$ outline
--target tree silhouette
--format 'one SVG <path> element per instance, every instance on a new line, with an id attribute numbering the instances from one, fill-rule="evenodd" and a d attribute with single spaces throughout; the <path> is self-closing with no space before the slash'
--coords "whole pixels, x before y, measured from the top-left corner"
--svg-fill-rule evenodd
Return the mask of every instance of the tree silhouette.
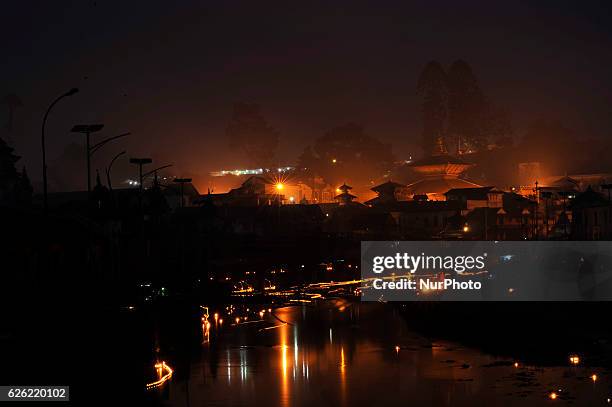
<path id="1" fill-rule="evenodd" d="M 12 136 L 14 129 L 14 114 L 17 108 L 24 106 L 21 100 L 16 94 L 12 93 L 3 98 L 3 103 L 7 105 L 8 111 L 7 122 L 5 126 L 7 133 L 7 143 L 12 146 L 13 143 Z"/>
<path id="2" fill-rule="evenodd" d="M 1 137 L 0 139 L 0 205 L 12 206 L 26 204 L 31 201 L 32 189 L 28 176 L 24 168 L 21 174 L 16 170 L 15 164 L 21 158 L 14 154 L 14 149 L 9 146 Z"/>
<path id="3" fill-rule="evenodd" d="M 318 157 L 314 153 L 311 146 L 307 146 L 298 157 L 297 164 L 297 174 L 305 183 L 311 187 L 314 192 L 316 185 L 315 179 L 316 177 L 316 170 L 319 166 L 320 162 Z"/>
<path id="4" fill-rule="evenodd" d="M 423 124 L 422 143 L 422 147 L 425 154 L 429 154 L 432 150 L 437 138 L 444 135 L 447 115 L 447 101 L 448 95 L 446 74 L 440 63 L 436 61 L 430 61 L 423 70 L 418 80 L 417 87 L 417 93 L 423 98 L 421 108 Z"/>
<path id="5" fill-rule="evenodd" d="M 506 110 L 498 107 L 490 106 L 487 112 L 486 125 L 486 135 L 499 147 L 509 147 L 513 145 L 514 139 L 513 141 L 514 131 L 510 117 Z"/>
<path id="6" fill-rule="evenodd" d="M 257 104 L 239 103 L 235 103 L 233 109 L 233 113 L 226 131 L 231 148 L 238 149 L 242 151 L 250 161 L 250 163 L 259 167 L 266 168 L 270 167 L 273 163 L 279 141 L 278 132 L 270 126 L 261 113 L 260 108 Z"/>
<path id="7" fill-rule="evenodd" d="M 457 60 L 451 66 L 448 73 L 448 83 L 449 95 L 448 102 L 449 124 L 448 128 L 450 135 L 457 140 L 458 150 L 462 151 L 469 150 L 477 150 L 487 146 L 486 124 L 487 116 L 487 103 L 476 78 L 470 66 L 464 60 Z"/>
<path id="8" fill-rule="evenodd" d="M 299 162 L 300 167 L 310 169 L 312 176 L 317 175 L 321 176 L 325 181 L 333 186 L 338 185 L 345 181 L 357 184 L 367 183 L 372 179 L 383 175 L 392 166 L 393 158 L 391 147 L 366 134 L 362 126 L 354 123 L 344 125 L 333 128 L 324 135 L 316 139 L 312 149 L 308 148 L 301 156 Z"/>
<path id="9" fill-rule="evenodd" d="M 32 201 L 33 188 L 25 167 L 23 167 L 18 181 L 16 185 L 16 196 L 17 204 L 24 206 L 30 206 Z"/>

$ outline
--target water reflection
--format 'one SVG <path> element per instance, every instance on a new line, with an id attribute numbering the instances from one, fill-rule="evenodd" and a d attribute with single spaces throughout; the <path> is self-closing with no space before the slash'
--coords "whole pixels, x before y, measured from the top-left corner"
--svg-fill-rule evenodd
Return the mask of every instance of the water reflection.
<path id="1" fill-rule="evenodd" d="M 318 303 L 270 309 L 250 306 L 211 310 L 213 322 L 201 325 L 205 344 L 190 363 L 191 374 L 169 382 L 169 405 L 257 405 L 266 406 L 337 405 L 341 406 L 404 405 L 461 406 L 487 405 L 528 406 L 551 402 L 557 403 L 569 400 L 580 400 L 579 405 L 605 405 L 610 381 L 602 371 L 566 361 L 567 367 L 542 368 L 525 365 L 519 361 L 500 359 L 447 342 L 433 342 L 410 331 L 403 320 L 393 309 L 382 304 L 354 304 L 343 301 L 323 301 Z M 239 323 L 222 325 L 222 318 L 233 320 L 239 318 Z"/>
<path id="2" fill-rule="evenodd" d="M 287 358 L 288 344 L 287 346 L 288 338 L 288 324 L 283 324 L 280 328 L 280 349 L 281 377 L 281 404 L 284 406 L 288 406 L 290 401 L 289 386 L 289 380 L 287 374 L 288 362 Z"/>

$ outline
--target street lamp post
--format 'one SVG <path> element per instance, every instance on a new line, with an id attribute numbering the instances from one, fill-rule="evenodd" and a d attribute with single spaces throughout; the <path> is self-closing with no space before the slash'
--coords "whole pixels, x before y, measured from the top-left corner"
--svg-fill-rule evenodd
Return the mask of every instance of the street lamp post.
<path id="1" fill-rule="evenodd" d="M 184 209 L 184 184 L 192 182 L 192 178 L 175 178 L 174 181 L 176 183 L 180 183 L 180 207 Z"/>
<path id="2" fill-rule="evenodd" d="M 43 119 L 41 131 L 42 162 L 43 172 L 43 191 L 44 209 L 44 213 L 47 214 L 48 212 L 48 191 L 47 174 L 46 157 L 45 134 L 45 127 L 48 116 L 53 107 L 62 99 L 66 97 L 71 96 L 75 94 L 79 91 L 78 88 L 73 88 L 56 98 L 50 105 L 46 111 Z"/>
<path id="3" fill-rule="evenodd" d="M 90 174 L 91 172 L 90 161 L 91 157 L 90 138 L 91 133 L 99 132 L 104 126 L 103 124 L 96 124 L 92 125 L 74 125 L 70 132 L 85 134 L 86 136 L 86 155 L 87 177 L 87 184 L 88 198 L 91 193 L 91 178 Z"/>
<path id="4" fill-rule="evenodd" d="M 138 165 L 139 169 L 139 206 L 142 211 L 142 206 L 143 176 L 142 169 L 143 165 L 149 164 L 153 162 L 151 158 L 130 158 L 130 163 Z"/>
<path id="5" fill-rule="evenodd" d="M 143 165 L 149 164 L 153 162 L 151 158 L 130 158 L 130 163 L 138 165 L 139 169 L 139 189 L 140 193 L 142 193 L 142 189 L 143 177 L 142 169 Z"/>
<path id="6" fill-rule="evenodd" d="M 152 163 L 152 158 L 130 158 L 129 162 L 132 164 L 138 165 L 139 169 L 139 181 L 138 202 L 140 214 L 140 220 L 139 218 L 140 228 L 140 233 L 142 244 L 143 255 L 146 260 L 148 258 L 149 250 L 146 239 L 145 234 L 145 228 L 143 204 L 142 200 L 143 182 L 143 176 L 142 169 L 143 165 Z"/>
<path id="7" fill-rule="evenodd" d="M 154 174 L 154 182 L 156 185 L 157 181 L 157 172 L 163 169 L 165 169 L 173 166 L 173 164 L 169 164 L 167 165 L 161 166 L 154 169 L 142 175 L 143 180 L 148 176 L 152 174 Z"/>
<path id="8" fill-rule="evenodd" d="M 124 137 L 131 135 L 130 131 L 122 134 L 105 139 L 90 147 L 89 152 L 90 156 L 93 156 L 93 154 L 106 144 L 111 141 Z"/>
<path id="9" fill-rule="evenodd" d="M 544 200 L 545 205 L 544 210 L 545 208 L 544 220 L 545 238 L 548 239 L 549 235 L 549 204 L 552 197 L 552 192 L 548 191 L 544 191 L 540 194 Z"/>
<path id="10" fill-rule="evenodd" d="M 107 138 L 88 148 L 88 159 L 90 159 L 94 154 L 98 150 L 109 142 L 120 138 L 125 137 L 131 134 L 130 132 L 126 132 L 117 136 Z M 112 188 L 110 178 L 110 170 L 115 160 L 120 156 L 126 152 L 124 151 L 115 156 L 111 161 L 109 166 L 106 170 L 107 181 L 109 185 L 109 189 L 112 194 Z"/>
<path id="11" fill-rule="evenodd" d="M 115 161 L 121 156 L 127 152 L 123 151 L 114 156 L 106 170 L 107 184 L 108 182 L 109 191 L 112 193 L 111 173 L 112 167 Z"/>

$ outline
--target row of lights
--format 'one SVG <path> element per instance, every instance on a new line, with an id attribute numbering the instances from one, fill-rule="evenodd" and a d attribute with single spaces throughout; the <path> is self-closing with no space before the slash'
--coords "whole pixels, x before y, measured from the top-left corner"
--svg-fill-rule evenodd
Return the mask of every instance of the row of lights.
<path id="1" fill-rule="evenodd" d="M 162 385 L 171 378 L 173 373 L 173 369 L 168 366 L 163 360 L 162 362 L 156 363 L 155 366 L 156 371 L 161 375 L 165 371 L 166 373 L 162 375 L 160 379 L 154 382 L 146 384 L 146 389 L 149 390 L 158 387 Z"/>
<path id="2" fill-rule="evenodd" d="M 569 356 L 569 361 L 571 365 L 576 366 L 580 364 L 580 358 L 579 356 L 574 354 Z M 556 400 L 559 396 L 559 392 L 560 394 L 563 390 L 561 389 L 556 390 L 558 391 L 553 391 L 549 393 L 548 398 L 551 400 Z M 598 376 L 595 372 L 588 377 L 594 383 L 598 381 Z M 611 400 L 609 397 L 606 401 L 610 404 Z M 518 364 L 516 361 L 514 365 L 514 366 L 518 368 Z"/>
<path id="3" fill-rule="evenodd" d="M 571 365 L 577 366 L 580 362 L 580 357 L 577 355 L 570 355 L 569 360 Z M 559 397 L 559 393 L 563 392 L 561 388 L 556 391 L 549 392 L 548 399 L 555 400 Z M 590 380 L 594 383 L 598 381 L 598 375 L 594 373 L 589 376 Z M 401 349 L 399 345 L 396 345 L 394 349 L 398 355 L 400 350 Z M 513 367 L 517 368 L 520 366 L 518 362 L 514 362 Z M 609 397 L 606 403 L 611 403 L 612 401 Z"/>

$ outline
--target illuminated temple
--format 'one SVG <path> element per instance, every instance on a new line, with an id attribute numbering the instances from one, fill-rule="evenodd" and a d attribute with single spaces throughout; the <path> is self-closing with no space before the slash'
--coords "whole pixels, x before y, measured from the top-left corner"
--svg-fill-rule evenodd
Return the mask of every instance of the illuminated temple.
<path id="1" fill-rule="evenodd" d="M 446 200 L 444 194 L 451 189 L 480 187 L 480 185 L 462 178 L 461 175 L 474 164 L 464 162 L 461 158 L 448 154 L 443 142 L 442 138 L 438 138 L 434 150 L 431 155 L 420 160 L 412 164 L 411 168 L 423 178 L 407 186 L 408 193 L 413 197 L 426 195 L 429 200 Z"/>

